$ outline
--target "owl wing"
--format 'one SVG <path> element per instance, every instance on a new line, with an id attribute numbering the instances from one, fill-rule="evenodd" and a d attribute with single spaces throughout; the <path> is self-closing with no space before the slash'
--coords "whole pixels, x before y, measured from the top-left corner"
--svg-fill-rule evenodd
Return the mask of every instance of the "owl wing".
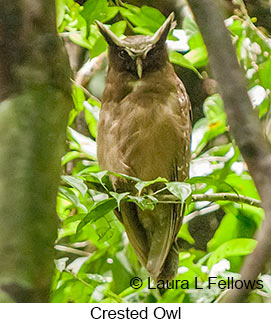
<path id="1" fill-rule="evenodd" d="M 121 206 L 121 212 L 115 209 L 115 214 L 119 220 L 124 226 L 129 240 L 135 251 L 142 265 L 146 267 L 148 257 L 149 247 L 149 243 L 146 231 L 142 224 L 139 220 L 138 213 L 138 207 L 133 203 L 124 202 Z"/>
<path id="2" fill-rule="evenodd" d="M 182 182 L 189 178 L 189 171 L 191 155 L 190 147 L 191 143 L 192 119 L 192 110 L 190 100 L 185 88 L 181 80 L 176 76 L 178 98 L 180 105 L 180 113 L 182 117 L 183 122 L 182 126 L 183 130 L 183 134 L 182 139 L 180 144 L 180 148 L 177 160 L 176 158 L 175 172 L 172 180 Z M 185 210 L 183 206 L 181 217 L 178 217 L 179 221 L 176 221 L 176 227 L 175 237 L 176 237 L 180 229 L 183 215 Z M 177 206 L 177 213 L 180 214 L 180 209 L 181 205 L 179 203 Z"/>
<path id="3" fill-rule="evenodd" d="M 152 236 L 150 248 L 148 256 L 147 269 L 155 280 L 162 279 L 164 280 L 172 278 L 176 273 L 178 266 L 178 249 L 175 241 L 181 226 L 182 218 L 185 208 L 181 208 L 181 204 L 167 204 L 165 205 L 157 205 L 153 212 L 156 219 L 157 219 L 154 232 Z M 190 151 L 191 121 L 191 106 L 190 101 L 183 84 L 176 75 L 178 102 L 178 112 L 182 118 L 182 123 L 179 128 L 180 134 L 179 147 L 179 151 L 172 165 L 172 174 L 170 180 L 173 181 L 183 181 L 187 179 L 189 175 Z"/>
<path id="4" fill-rule="evenodd" d="M 177 88 L 178 98 L 180 105 L 180 114 L 183 120 L 182 127 L 183 131 L 182 142 L 180 145 L 180 152 L 177 159 L 177 173 L 174 180 L 181 181 L 186 180 L 189 176 L 189 166 L 191 155 L 190 157 L 191 151 L 190 153 L 191 135 L 192 113 L 191 104 L 188 95 L 184 86 L 181 80 L 176 76 Z"/>

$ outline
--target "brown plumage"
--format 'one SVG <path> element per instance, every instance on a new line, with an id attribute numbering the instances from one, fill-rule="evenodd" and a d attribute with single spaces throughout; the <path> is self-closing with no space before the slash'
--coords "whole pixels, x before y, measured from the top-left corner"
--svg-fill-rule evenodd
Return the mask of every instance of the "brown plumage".
<path id="1" fill-rule="evenodd" d="M 191 107 L 189 99 L 183 84 L 176 75 L 172 66 L 169 62 L 165 43 L 168 33 L 173 25 L 174 16 L 173 13 L 153 36 L 131 36 L 121 40 L 103 25 L 97 21 L 98 27 L 109 45 L 109 64 L 105 90 L 102 99 L 102 105 L 98 127 L 98 159 L 100 168 L 133 176 L 147 181 L 155 179 L 160 176 L 172 181 L 183 181 L 188 178 L 190 155 L 190 137 L 191 133 L 190 112 Z M 176 273 L 178 266 L 178 249 L 176 243 L 176 237 L 181 225 L 180 206 L 175 204 L 158 204 L 153 211 L 148 210 L 143 211 L 133 203 L 123 203 L 117 217 L 123 223 L 129 239 L 140 261 L 154 280 L 172 278 Z M 120 177 L 112 177 L 114 187 L 117 192 L 130 191 L 134 192 L 134 184 Z M 162 188 L 161 184 L 155 184 L 149 189 L 153 191 Z"/>

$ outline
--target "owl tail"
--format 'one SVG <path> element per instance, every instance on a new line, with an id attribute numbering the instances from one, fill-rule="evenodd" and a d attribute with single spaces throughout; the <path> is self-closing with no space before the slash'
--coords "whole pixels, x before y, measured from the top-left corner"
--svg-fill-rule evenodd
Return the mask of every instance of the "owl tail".
<path id="1" fill-rule="evenodd" d="M 123 224 L 125 228 L 128 238 L 136 253 L 142 265 L 146 267 L 148 256 L 149 248 L 149 244 L 146 232 L 139 220 L 137 212 L 137 206 L 133 203 L 123 203 L 121 210 L 121 214 L 117 217 Z"/>
<path id="2" fill-rule="evenodd" d="M 157 280 L 163 280 L 163 281 L 172 279 L 176 276 L 179 264 L 179 249 L 176 242 L 175 241 L 172 245 L 164 264 L 160 273 L 158 277 L 157 276 Z"/>
<path id="3" fill-rule="evenodd" d="M 130 242 L 134 249 L 141 263 L 147 270 L 154 281 L 172 279 L 176 274 L 179 262 L 178 259 L 178 249 L 175 240 L 177 234 L 179 230 L 181 221 L 179 213 L 179 207 L 176 205 L 157 205 L 154 210 L 143 211 L 133 203 L 124 203 L 121 207 L 121 213 L 117 214 L 118 218 L 123 224 Z"/>
<path id="4" fill-rule="evenodd" d="M 175 242 L 176 235 L 179 230 L 180 224 L 180 217 L 178 213 L 178 208 L 173 205 L 157 205 L 155 209 L 152 212 L 153 224 L 153 228 L 151 228 L 152 233 L 150 237 L 150 246 L 146 268 L 150 274 L 152 278 L 156 281 L 160 279 L 164 280 L 168 279 L 172 279 L 176 274 L 179 262 L 178 259 L 178 250 L 177 246 Z"/>

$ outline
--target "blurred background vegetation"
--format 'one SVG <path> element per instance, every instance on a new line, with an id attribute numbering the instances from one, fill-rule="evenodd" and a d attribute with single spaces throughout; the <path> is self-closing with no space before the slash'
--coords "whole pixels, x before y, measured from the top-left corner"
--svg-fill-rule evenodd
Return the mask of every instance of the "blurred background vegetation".
<path id="1" fill-rule="evenodd" d="M 224 291 L 218 288 L 194 290 L 194 278 L 198 277 L 201 287 L 207 287 L 208 276 L 217 276 L 219 280 L 229 277 L 240 278 L 239 272 L 245 255 L 253 251 L 257 243 L 253 237 L 264 217 L 263 209 L 248 204 L 225 201 L 207 202 L 192 202 L 188 194 L 186 214 L 179 236 L 181 250 L 179 269 L 176 279 L 189 280 L 190 290 L 170 289 L 161 294 L 158 290 L 149 290 L 146 286 L 147 273 L 138 261 L 122 227 L 112 212 L 128 194 L 114 194 L 106 172 L 99 169 L 96 158 L 96 138 L 101 96 L 104 88 L 107 64 L 106 52 L 107 46 L 94 23 L 96 19 L 108 25 L 115 34 L 121 37 L 132 34 L 152 35 L 164 21 L 170 12 L 175 11 L 178 24 L 168 38 L 169 58 L 186 87 L 192 102 L 193 114 L 192 153 L 190 179 L 177 187 L 181 199 L 185 187 L 195 194 L 227 192 L 260 199 L 237 146 L 232 138 L 217 85 L 208 67 L 208 54 L 199 30 L 185 1 L 136 1 L 90 0 L 86 1 L 56 0 L 57 22 L 58 31 L 66 47 L 74 75 L 72 94 L 74 105 L 70 113 L 67 131 L 66 152 L 62 159 L 63 173 L 57 201 L 59 224 L 58 238 L 56 242 L 56 270 L 51 292 L 51 302 L 216 302 Z M 221 1 L 227 18 L 225 24 L 230 32 L 239 62 L 246 74 L 249 95 L 262 123 L 262 129 L 270 141 L 271 76 L 271 40 L 268 36 L 270 29 L 270 1 L 257 1 L 258 6 L 253 6 L 253 1 Z M 264 283 L 264 289 L 252 292 L 249 302 L 269 302 L 271 298 L 271 277 L 268 271 L 260 276 Z M 154 197 L 139 196 L 133 199 L 143 208 L 152 208 L 156 202 Z M 143 287 L 136 291 L 130 287 L 130 279 L 137 276 L 144 280 Z M 137 181 L 139 191 L 149 183 Z"/>

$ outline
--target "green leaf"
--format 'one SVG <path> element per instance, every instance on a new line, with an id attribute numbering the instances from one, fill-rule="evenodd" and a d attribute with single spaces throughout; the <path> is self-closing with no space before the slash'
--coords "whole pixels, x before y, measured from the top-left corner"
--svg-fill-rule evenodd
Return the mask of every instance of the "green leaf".
<path id="1" fill-rule="evenodd" d="M 75 120 L 79 114 L 80 112 L 75 109 L 72 109 L 69 114 L 68 123 L 69 128 L 71 126 L 74 124 Z"/>
<path id="2" fill-rule="evenodd" d="M 258 68 L 259 77 L 261 82 L 261 86 L 263 86 L 266 90 L 267 88 L 271 90 L 271 77 L 270 79 L 271 71 L 271 60 L 269 56 L 269 59 L 265 62 L 261 64 L 259 64 L 259 70 Z"/>
<path id="3" fill-rule="evenodd" d="M 87 106 L 85 103 L 85 119 L 88 126 L 89 131 L 93 138 L 96 138 L 97 136 L 97 121 L 99 110 L 99 108 L 98 107 L 94 107 L 89 104 Z"/>
<path id="4" fill-rule="evenodd" d="M 258 193 L 253 180 L 250 175 L 246 174 L 248 173 L 243 173 L 242 175 L 238 175 L 234 173 L 230 173 L 226 178 L 225 181 L 234 188 L 240 194 L 260 200 L 260 197 Z"/>
<path id="5" fill-rule="evenodd" d="M 164 23 L 165 19 L 165 18 L 160 11 L 154 8 L 144 5 L 143 5 L 138 13 L 133 13 L 135 12 L 125 8 L 120 8 L 120 11 L 121 15 L 131 21 L 131 23 L 138 27 L 142 27 L 147 29 L 151 31 L 153 33 Z"/>
<path id="6" fill-rule="evenodd" d="M 164 22 L 166 18 L 164 16 L 158 9 L 148 6 L 144 5 L 141 8 L 141 12 L 143 18 L 144 15 L 144 19 L 149 25 L 156 24 L 155 26 L 156 26 L 154 31 L 156 31 Z"/>
<path id="7" fill-rule="evenodd" d="M 74 192 L 74 191 L 68 188 L 61 186 L 59 188 L 59 192 L 75 206 L 77 206 L 80 202 L 77 195 Z"/>
<path id="8" fill-rule="evenodd" d="M 233 20 L 233 22 L 228 28 L 231 32 L 239 37 L 241 37 L 242 33 L 243 33 L 244 29 L 242 26 L 242 22 L 238 20 Z"/>
<path id="9" fill-rule="evenodd" d="M 61 179 L 71 186 L 78 190 L 82 195 L 84 197 L 88 189 L 87 185 L 85 184 L 84 183 L 82 179 L 74 176 L 62 176 Z"/>
<path id="10" fill-rule="evenodd" d="M 127 25 L 126 21 L 122 20 L 122 21 L 117 22 L 112 25 L 111 26 L 110 30 L 119 37 L 123 35 L 125 31 Z"/>
<path id="11" fill-rule="evenodd" d="M 187 36 L 190 38 L 195 34 L 199 33 L 199 29 L 196 23 L 191 17 L 187 16 L 186 16 L 183 21 L 182 27 L 185 31 Z"/>
<path id="12" fill-rule="evenodd" d="M 189 38 L 188 43 L 191 50 L 183 56 L 195 67 L 200 67 L 205 66 L 208 62 L 208 53 L 202 37 L 200 33 L 197 25 L 194 20 L 189 17 L 185 17 L 184 21 L 183 22 L 183 29 L 185 30 L 186 34 Z"/>
<path id="13" fill-rule="evenodd" d="M 219 135 L 224 133 L 226 131 L 226 127 L 227 121 L 225 112 L 223 102 L 219 94 L 215 94 L 205 99 L 203 106 L 204 113 L 206 117 L 201 119 L 197 121 L 193 128 L 193 135 L 198 132 L 203 134 L 202 138 L 197 145 L 196 152 L 199 153 L 205 146 L 209 141 Z"/>
<path id="14" fill-rule="evenodd" d="M 266 98 L 261 104 L 259 108 L 259 118 L 261 118 L 269 111 L 270 105 L 270 99 Z M 270 127 L 270 120 L 269 120 L 266 127 L 267 131 L 266 129 L 266 134 L 267 138 L 269 141 L 270 143 L 270 133 L 269 135 L 270 129 L 269 131 Z"/>
<path id="15" fill-rule="evenodd" d="M 103 200 L 97 203 L 92 207 L 90 211 L 79 224 L 77 228 L 77 233 L 85 226 L 89 223 L 93 223 L 94 222 L 100 218 L 104 216 L 117 207 L 117 203 L 115 199 L 113 198 L 108 198 L 110 199 Z"/>
<path id="16" fill-rule="evenodd" d="M 133 31 L 135 34 L 140 34 L 145 35 L 152 36 L 153 33 L 148 29 L 143 27 L 135 27 L 134 26 Z"/>
<path id="17" fill-rule="evenodd" d="M 139 193 L 140 196 L 141 194 L 143 189 L 155 183 L 165 183 L 168 181 L 164 178 L 159 177 L 154 180 L 150 181 L 139 181 L 135 186 Z"/>
<path id="18" fill-rule="evenodd" d="M 129 287 L 123 291 L 118 295 L 121 297 L 126 297 L 130 295 L 135 293 L 135 289 L 133 287 Z M 141 291 L 146 289 L 148 285 L 148 280 L 146 280 L 148 279 L 144 280 L 142 286 L 138 289 L 137 290 L 137 291 Z"/>
<path id="19" fill-rule="evenodd" d="M 57 0 L 55 1 L 56 7 L 56 13 L 57 23 L 57 27 L 59 27 L 61 25 L 64 18 L 65 12 L 65 0 Z"/>
<path id="20" fill-rule="evenodd" d="M 90 183 L 90 186 L 94 187 L 95 190 L 104 192 L 104 189 L 107 193 L 109 189 L 110 190 L 113 190 L 111 181 L 109 177 L 109 172 L 107 171 L 94 172 L 92 171 L 90 172 L 86 169 L 84 173 L 82 174 L 82 172 L 80 173 L 81 177 L 83 174 L 84 179 L 86 182 Z M 101 186 L 102 187 L 98 187 L 100 186 L 95 184 L 99 183 Z"/>
<path id="21" fill-rule="evenodd" d="M 195 67 L 201 67 L 207 65 L 208 61 L 208 54 L 207 50 L 203 47 L 199 47 L 189 51 L 189 52 L 184 55 L 184 58 L 188 61 Z"/>
<path id="22" fill-rule="evenodd" d="M 92 159 L 96 160 L 97 156 L 96 155 L 96 142 L 88 137 L 85 136 L 81 134 L 75 130 L 70 127 L 68 127 L 67 132 L 68 132 L 68 136 L 74 140 L 79 144 L 80 150 L 90 157 Z"/>
<path id="23" fill-rule="evenodd" d="M 62 166 L 69 162 L 70 161 L 81 157 L 83 155 L 80 152 L 76 151 L 68 151 L 70 152 L 66 153 L 62 160 Z"/>
<path id="24" fill-rule="evenodd" d="M 103 185 L 104 185 L 104 180 L 103 180 L 107 175 L 108 177 L 108 173 L 110 172 L 106 171 L 102 171 L 100 172 L 88 174 L 91 176 L 97 179 L 98 179 L 99 183 Z"/>
<path id="25" fill-rule="evenodd" d="M 88 25 L 91 25 L 96 19 L 100 21 L 104 21 L 106 18 L 107 17 L 106 13 L 108 6 L 107 0 L 89 0 L 84 4 L 84 8 L 81 14 L 85 19 L 86 20 Z"/>
<path id="26" fill-rule="evenodd" d="M 205 50 L 205 55 L 207 55 L 207 51 L 205 45 L 205 44 L 201 35 L 200 32 L 198 32 L 193 35 L 192 35 L 188 41 L 189 46 L 192 50 L 199 49 Z"/>
<path id="27" fill-rule="evenodd" d="M 63 221 L 63 225 L 65 226 L 69 224 L 69 223 L 73 223 L 74 222 L 80 221 L 84 218 L 86 214 L 84 213 L 77 213 L 77 214 L 70 216 L 69 216 Z"/>
<path id="28" fill-rule="evenodd" d="M 100 109 L 97 105 L 93 105 L 91 104 L 87 101 L 86 100 L 84 106 L 86 111 L 87 110 L 94 118 L 96 122 L 99 120 L 99 115 Z"/>
<path id="29" fill-rule="evenodd" d="M 116 16 L 119 11 L 119 8 L 116 6 L 110 6 L 109 8 L 108 6 L 105 12 L 105 16 L 102 19 L 103 23 L 104 22 L 108 21 L 112 19 Z"/>
<path id="30" fill-rule="evenodd" d="M 88 98 L 87 102 L 92 106 L 96 107 L 101 108 L 101 102 L 97 100 L 92 97 L 91 97 L 89 98 Z"/>
<path id="31" fill-rule="evenodd" d="M 228 241 L 224 243 L 216 249 L 210 257 L 207 263 L 208 268 L 210 269 L 214 264 L 218 263 L 222 259 L 234 256 L 242 256 L 250 254 L 255 248 L 257 244 L 257 241 L 253 239 L 244 239 L 240 238 L 242 239 L 235 239 Z"/>
<path id="32" fill-rule="evenodd" d="M 257 227 L 258 229 L 261 225 L 263 220 L 264 220 L 265 214 L 264 210 L 261 208 L 256 207 L 246 204 L 241 204 L 239 205 L 235 205 L 236 209 L 238 209 L 241 214 L 247 218 L 253 220 Z"/>
<path id="33" fill-rule="evenodd" d="M 178 53 L 173 51 L 171 52 L 170 53 L 169 58 L 171 63 L 179 65 L 192 70 L 202 79 L 202 77 L 198 70 L 191 64 L 191 62 L 180 53 Z"/>
<path id="34" fill-rule="evenodd" d="M 187 183 L 177 182 L 168 182 L 170 183 L 166 183 L 166 186 L 169 191 L 180 200 L 184 203 L 191 195 L 192 194 L 192 190 L 191 185 Z"/>
<path id="35" fill-rule="evenodd" d="M 86 40 L 80 32 L 79 34 L 76 30 L 76 32 L 70 32 L 69 35 L 69 39 L 76 44 L 81 47 L 83 47 L 90 50 L 92 49 L 92 46 L 88 40 Z"/>
<path id="36" fill-rule="evenodd" d="M 83 90 L 79 87 L 74 84 L 72 86 L 72 96 L 75 108 L 78 111 L 83 111 L 84 109 L 83 103 L 85 100 L 85 96 Z"/>
<path id="37" fill-rule="evenodd" d="M 119 11 L 122 17 L 128 19 L 128 20 L 132 19 L 136 16 L 135 13 L 131 12 L 130 10 L 126 8 L 121 7 L 120 6 Z"/>
<path id="38" fill-rule="evenodd" d="M 77 207 L 83 210 L 84 213 L 88 212 L 88 210 L 85 205 L 81 204 L 78 197 L 72 189 L 62 186 L 60 187 L 59 188 L 59 193 L 61 194 L 76 207 Z"/>
<path id="39" fill-rule="evenodd" d="M 139 14 L 140 12 L 140 8 L 134 5 L 133 5 L 126 3 L 121 4 L 132 13 L 135 14 Z"/>
<path id="40" fill-rule="evenodd" d="M 207 247 L 208 245 L 208 251 L 212 251 L 216 250 L 219 246 L 226 242 L 236 238 L 238 238 L 238 225 L 240 224 L 237 215 L 238 217 L 238 211 L 234 209 L 233 205 L 228 211 L 226 207 L 226 212 L 221 222 L 212 239 L 208 242 Z"/>
<path id="41" fill-rule="evenodd" d="M 153 210 L 158 201 L 155 197 L 151 196 L 139 196 L 141 197 L 131 196 L 129 194 L 129 201 L 136 203 L 143 211 L 146 210 Z"/>
<path id="42" fill-rule="evenodd" d="M 226 182 L 221 182 L 221 180 L 217 179 L 211 175 L 209 176 L 199 176 L 193 177 L 187 180 L 188 183 L 193 184 L 204 183 L 211 186 L 212 187 L 216 188 L 216 191 L 233 191 L 235 192 L 232 186 Z"/>
<path id="43" fill-rule="evenodd" d="M 129 192 L 121 193 L 120 194 L 116 192 L 109 192 L 112 197 L 116 199 L 117 203 L 118 210 L 120 211 L 120 204 L 123 199 L 129 195 Z"/>
<path id="44" fill-rule="evenodd" d="M 105 51 L 107 47 L 107 43 L 106 42 L 102 36 L 99 36 L 94 44 L 90 53 L 91 54 L 91 58 L 93 58 L 99 55 Z M 123 35 L 125 31 L 126 27 L 126 21 L 119 21 L 111 26 L 110 29 L 111 31 L 119 37 Z"/>
<path id="45" fill-rule="evenodd" d="M 55 261 L 56 269 L 60 271 L 61 272 L 63 272 L 65 269 L 67 265 L 68 264 L 66 264 L 69 259 L 68 257 L 62 257 L 64 258 L 55 259 Z"/>
<path id="46" fill-rule="evenodd" d="M 224 109 L 224 104 L 222 99 L 220 95 L 219 94 L 215 94 L 213 95 L 208 97 L 204 102 L 203 107 L 204 113 L 208 120 L 210 125 L 211 124 L 219 123 L 226 127 L 226 115 Z"/>

